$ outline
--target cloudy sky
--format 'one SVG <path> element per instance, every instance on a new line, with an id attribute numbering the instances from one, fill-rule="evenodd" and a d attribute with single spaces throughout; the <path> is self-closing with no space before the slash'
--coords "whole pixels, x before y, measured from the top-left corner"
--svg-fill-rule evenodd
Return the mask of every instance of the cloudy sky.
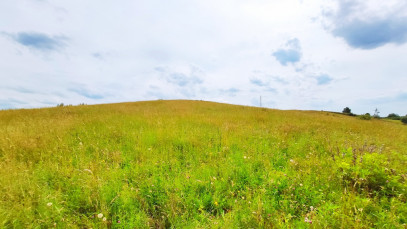
<path id="1" fill-rule="evenodd" d="M 370 1 L 326 0 L 170 0 L 166 1 L 150 0 L 85 0 L 56 1 L 48 0 L 1 0 L 0 5 L 0 109 L 42 107 L 54 106 L 59 103 L 75 105 L 81 103 L 91 104 L 163 99 L 196 99 L 255 106 L 259 106 L 259 98 L 262 97 L 262 106 L 281 109 L 306 109 L 340 111 L 348 105 L 354 113 L 373 113 L 376 107 L 384 117 L 391 112 L 407 115 L 407 4 L 405 0 Z"/>

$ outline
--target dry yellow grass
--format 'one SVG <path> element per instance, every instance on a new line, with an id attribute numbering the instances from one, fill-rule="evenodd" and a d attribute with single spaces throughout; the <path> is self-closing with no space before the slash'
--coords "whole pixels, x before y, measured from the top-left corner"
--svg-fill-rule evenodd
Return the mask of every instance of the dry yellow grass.
<path id="1" fill-rule="evenodd" d="M 0 111 L 0 227 L 110 227 L 125 228 L 170 227 L 308 227 L 404 227 L 407 221 L 406 192 L 407 127 L 403 124 L 379 120 L 363 120 L 334 113 L 310 111 L 285 111 L 198 101 L 155 101 L 85 106 L 74 106 L 39 109 Z"/>

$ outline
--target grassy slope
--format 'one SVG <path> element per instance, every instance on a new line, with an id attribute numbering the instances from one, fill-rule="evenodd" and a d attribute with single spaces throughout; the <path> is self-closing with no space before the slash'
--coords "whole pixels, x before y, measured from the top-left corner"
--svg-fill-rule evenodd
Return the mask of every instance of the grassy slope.
<path id="1" fill-rule="evenodd" d="M 155 101 L 144 102 L 42 109 L 0 111 L 0 227 L 76 227 L 203 227 L 323 227 L 405 227 L 407 220 L 406 191 L 407 167 L 407 126 L 379 120 L 362 121 L 356 118 L 322 112 L 304 111 L 283 111 L 196 101 Z M 312 220 L 312 224 L 305 222 L 305 218 Z M 96 216 L 100 213 L 104 214 L 101 219 Z"/>

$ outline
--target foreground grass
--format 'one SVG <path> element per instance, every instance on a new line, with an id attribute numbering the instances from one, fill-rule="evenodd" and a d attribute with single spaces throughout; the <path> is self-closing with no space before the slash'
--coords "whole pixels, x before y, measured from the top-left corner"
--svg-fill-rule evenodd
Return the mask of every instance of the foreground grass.
<path id="1" fill-rule="evenodd" d="M 316 227 L 347 228 L 405 228 L 407 221 L 406 189 L 407 169 L 407 126 L 379 120 L 364 121 L 351 117 L 322 112 L 302 111 L 284 111 L 193 101 L 156 101 L 132 103 L 25 110 L 0 111 L 0 228 L 105 228 L 180 228 L 255 228 L 259 227 L 296 228 Z"/>

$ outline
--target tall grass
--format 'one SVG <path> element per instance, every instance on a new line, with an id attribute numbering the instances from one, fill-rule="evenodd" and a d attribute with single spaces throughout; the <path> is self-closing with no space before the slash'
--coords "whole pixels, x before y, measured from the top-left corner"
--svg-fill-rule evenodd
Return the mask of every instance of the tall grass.
<path id="1" fill-rule="evenodd" d="M 23 110 L 0 111 L 0 228 L 7 228 L 180 228 L 256 228 L 260 227 L 293 228 L 315 227 L 348 228 L 405 228 L 407 221 L 406 189 L 407 169 L 407 128 L 401 124 L 374 119 L 366 121 L 331 113 L 307 111 L 286 111 L 195 101 L 154 101 L 145 102 Z"/>

